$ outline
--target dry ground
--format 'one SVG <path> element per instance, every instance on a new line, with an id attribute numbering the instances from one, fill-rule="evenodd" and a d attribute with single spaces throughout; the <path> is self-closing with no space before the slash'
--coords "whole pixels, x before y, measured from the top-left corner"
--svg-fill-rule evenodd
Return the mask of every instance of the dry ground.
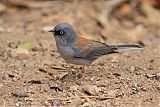
<path id="1" fill-rule="evenodd" d="M 147 16 L 142 16 L 136 13 L 133 16 L 137 15 L 133 22 L 132 20 L 127 20 L 118 21 L 116 14 L 109 20 L 103 20 L 104 18 L 103 12 L 107 12 L 105 9 L 106 1 L 98 2 L 93 2 L 81 2 L 77 4 L 76 2 L 54 2 L 52 7 L 47 5 L 46 7 L 11 7 L 6 9 L 6 12 L 2 12 L 0 15 L 0 106 L 4 107 L 15 106 L 23 106 L 30 107 L 28 106 L 45 107 L 55 106 L 74 107 L 150 107 L 160 107 L 160 29 L 159 19 L 160 15 L 159 10 L 148 7 L 146 5 L 142 6 Z M 75 65 L 69 65 L 62 59 L 57 51 L 52 34 L 45 32 L 49 26 L 52 26 L 60 22 L 67 22 L 72 24 L 80 36 L 101 41 L 110 44 L 122 44 L 120 43 L 135 44 L 140 43 L 144 45 L 144 49 L 138 50 L 125 51 L 118 53 L 102 57 L 95 61 L 90 67 L 85 69 L 86 73 L 83 80 L 77 79 L 77 74 L 79 70 Z M 28 44 L 31 50 L 23 46 L 24 44 Z M 148 11 L 151 14 L 147 14 Z"/>

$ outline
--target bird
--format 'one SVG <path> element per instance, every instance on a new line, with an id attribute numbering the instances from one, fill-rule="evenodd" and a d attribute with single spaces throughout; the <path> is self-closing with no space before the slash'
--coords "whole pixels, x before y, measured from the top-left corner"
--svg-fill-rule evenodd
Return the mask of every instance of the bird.
<path id="1" fill-rule="evenodd" d="M 60 55 L 66 62 L 78 65 L 82 65 L 83 67 L 81 68 L 84 68 L 84 66 L 89 66 L 98 58 L 102 56 L 114 53 L 118 51 L 118 50 L 129 49 L 140 49 L 143 47 L 137 44 L 133 44 L 129 45 L 130 44 L 118 45 L 109 45 L 105 43 L 97 41 L 84 38 L 81 37 L 77 35 L 76 31 L 74 29 L 71 24 L 65 23 L 58 23 L 58 24 L 53 27 L 53 28 L 48 31 L 51 32 L 52 32 L 54 36 L 57 48 Z M 82 75 L 84 73 L 83 69 L 82 71 Z"/>

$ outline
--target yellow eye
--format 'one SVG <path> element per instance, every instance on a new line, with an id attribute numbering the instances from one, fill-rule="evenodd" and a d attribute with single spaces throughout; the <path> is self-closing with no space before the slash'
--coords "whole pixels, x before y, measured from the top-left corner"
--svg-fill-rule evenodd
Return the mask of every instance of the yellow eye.
<path id="1" fill-rule="evenodd" d="M 63 35 L 64 33 L 64 31 L 60 31 L 60 34 Z"/>

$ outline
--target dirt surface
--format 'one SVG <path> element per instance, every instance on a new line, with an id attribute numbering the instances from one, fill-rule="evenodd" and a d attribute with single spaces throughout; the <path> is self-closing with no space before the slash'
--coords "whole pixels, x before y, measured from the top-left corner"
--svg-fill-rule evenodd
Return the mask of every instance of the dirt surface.
<path id="1" fill-rule="evenodd" d="M 142 15 L 135 11 L 130 10 L 127 6 L 125 8 L 134 19 L 129 20 L 124 17 L 118 17 L 125 12 L 122 7 L 118 12 L 116 8 L 107 20 L 107 14 L 104 14 L 108 8 L 108 2 L 104 1 L 90 2 L 61 2 L 63 1 L 55 2 L 51 1 L 50 3 L 42 5 L 42 4 L 34 5 L 30 7 L 25 7 L 21 6 L 17 7 L 6 7 L 6 10 L 0 14 L 0 106 L 4 107 L 15 106 L 20 107 L 24 106 L 28 107 L 32 106 L 39 107 L 64 106 L 65 107 L 160 107 L 160 19 L 160 12 L 159 10 L 147 5 L 142 5 L 141 7 L 146 15 Z M 144 46 L 145 49 L 124 51 L 99 58 L 89 67 L 85 67 L 85 76 L 83 79 L 79 79 L 77 74 L 80 70 L 78 66 L 68 64 L 62 59 L 57 51 L 54 39 L 52 35 L 46 31 L 52 26 L 60 22 L 66 22 L 72 24 L 77 32 L 78 35 L 87 38 L 96 40 L 110 44 L 135 44 L 139 43 Z M 50 6 L 51 2 L 53 6 Z"/>

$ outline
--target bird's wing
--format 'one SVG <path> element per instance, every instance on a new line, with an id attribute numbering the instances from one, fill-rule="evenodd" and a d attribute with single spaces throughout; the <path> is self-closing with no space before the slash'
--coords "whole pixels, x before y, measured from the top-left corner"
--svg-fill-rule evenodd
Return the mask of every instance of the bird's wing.
<path id="1" fill-rule="evenodd" d="M 112 46 L 108 45 L 107 44 L 96 41 L 90 40 L 83 38 L 78 38 L 76 44 L 74 48 L 75 53 L 74 58 L 78 58 L 89 59 L 96 59 L 101 56 L 104 55 L 114 52 L 116 49 L 117 51 L 117 48 Z"/>

